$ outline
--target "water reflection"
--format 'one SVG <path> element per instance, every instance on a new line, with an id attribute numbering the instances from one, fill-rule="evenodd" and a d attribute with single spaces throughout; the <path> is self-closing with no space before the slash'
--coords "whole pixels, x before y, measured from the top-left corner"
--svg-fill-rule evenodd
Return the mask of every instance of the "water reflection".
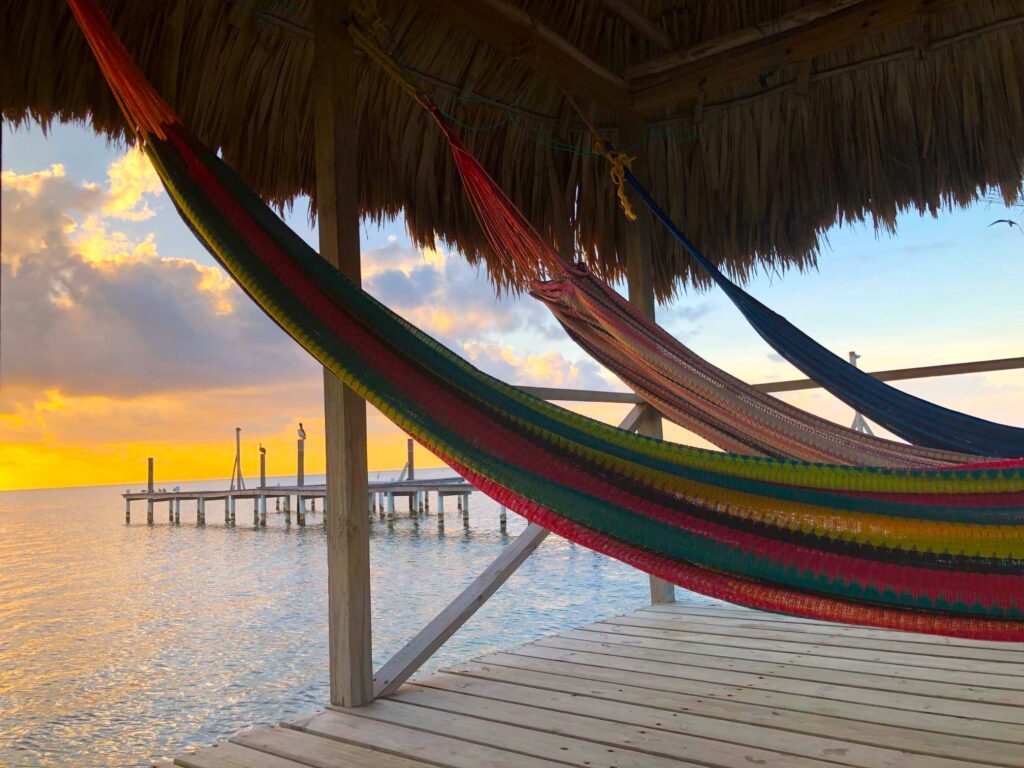
<path id="1" fill-rule="evenodd" d="M 326 542 L 319 509 L 302 529 L 271 510 L 265 530 L 251 527 L 251 509 L 237 508 L 237 527 L 225 529 L 220 507 L 208 506 L 206 527 L 196 527 L 194 508 L 182 509 L 180 526 L 167 524 L 166 506 L 158 505 L 153 528 L 139 521 L 125 527 L 119 487 L 0 493 L 0 765 L 14 768 L 85 763 L 140 766 L 189 746 L 222 740 L 253 723 L 270 723 L 320 705 L 327 699 Z M 525 523 L 510 512 L 507 535 L 499 532 L 496 507 L 478 493 L 473 496 L 469 531 L 458 514 L 447 509 L 444 532 L 439 530 L 436 511 L 416 522 L 403 509 L 393 524 L 374 522 L 371 535 L 375 664 L 382 663 L 495 557 Z M 551 536 L 540 549 L 430 663 L 428 670 L 636 607 L 646 598 L 646 576 Z M 144 505 L 137 506 L 132 518 L 145 521 Z"/>

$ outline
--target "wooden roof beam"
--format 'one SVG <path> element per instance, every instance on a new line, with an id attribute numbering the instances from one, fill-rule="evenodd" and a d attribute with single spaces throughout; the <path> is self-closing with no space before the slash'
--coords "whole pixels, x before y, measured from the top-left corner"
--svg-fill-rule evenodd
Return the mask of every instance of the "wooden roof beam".
<path id="1" fill-rule="evenodd" d="M 502 0 L 418 0 L 419 5 L 438 14 L 509 56 L 518 58 L 531 68 L 600 106 L 617 113 L 629 111 L 631 104 L 626 81 L 589 57 L 562 37 L 520 9 Z"/>
<path id="2" fill-rule="evenodd" d="M 675 52 L 629 69 L 624 74 L 632 91 L 635 109 L 642 112 L 653 112 L 683 103 L 695 101 L 700 93 L 742 82 L 750 82 L 784 65 L 807 60 L 847 46 L 869 34 L 889 29 L 962 0 L 829 0 L 810 5 L 766 23 L 707 41 L 684 51 Z"/>
<path id="3" fill-rule="evenodd" d="M 635 0 L 604 0 L 604 5 L 608 10 L 617 15 L 630 25 L 660 49 L 666 51 L 672 50 L 675 46 L 672 40 L 659 26 L 637 7 Z"/>

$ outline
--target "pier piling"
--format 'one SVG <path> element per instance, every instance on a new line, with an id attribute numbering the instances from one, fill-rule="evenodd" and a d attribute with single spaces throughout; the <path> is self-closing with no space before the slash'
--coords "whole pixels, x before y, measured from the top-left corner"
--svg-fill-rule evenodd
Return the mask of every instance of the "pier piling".
<path id="1" fill-rule="evenodd" d="M 205 500 L 202 496 L 197 499 L 197 525 L 205 525 Z"/>
<path id="2" fill-rule="evenodd" d="M 152 525 L 154 522 L 154 503 L 151 496 L 154 492 L 154 457 L 148 457 L 148 470 L 147 493 L 151 495 L 147 500 L 147 524 Z"/>
<path id="3" fill-rule="evenodd" d="M 131 523 L 131 510 L 130 508 L 131 502 L 129 498 L 125 498 L 125 521 L 126 525 Z"/>

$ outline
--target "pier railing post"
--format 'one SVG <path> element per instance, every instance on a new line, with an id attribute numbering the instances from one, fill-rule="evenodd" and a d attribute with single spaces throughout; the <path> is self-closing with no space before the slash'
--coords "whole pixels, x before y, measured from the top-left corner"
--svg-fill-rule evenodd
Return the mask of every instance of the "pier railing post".
<path id="1" fill-rule="evenodd" d="M 154 457 L 148 457 L 148 471 L 147 492 L 150 496 L 147 499 L 147 524 L 152 525 L 154 522 L 154 502 L 152 498 L 154 491 Z"/>
<path id="2" fill-rule="evenodd" d="M 325 370 L 324 385 L 327 470 L 324 520 L 328 541 L 328 579 L 330 694 L 331 704 L 358 708 L 373 699 L 370 602 L 369 525 L 364 508 L 368 482 L 366 454 L 366 403 L 329 371 Z M 351 11 L 352 0 L 315 0 L 313 8 L 313 91 L 317 204 L 320 254 L 355 282 L 360 283 L 360 215 L 356 89 L 358 65 L 353 43 L 345 27 Z"/>
<path id="3" fill-rule="evenodd" d="M 635 222 L 625 224 L 624 243 L 629 300 L 645 316 L 651 320 L 655 319 L 656 303 L 653 285 L 652 238 L 651 218 L 639 201 L 633 200 L 638 216 Z M 625 119 L 620 125 L 619 146 L 631 148 L 638 156 L 639 163 L 634 172 L 643 177 L 642 165 L 646 163 L 646 128 L 641 118 L 637 115 Z M 671 583 L 649 576 L 651 604 L 675 603 L 675 589 Z M 636 433 L 662 438 L 661 416 L 653 409 L 648 409 L 644 419 L 637 426 Z"/>

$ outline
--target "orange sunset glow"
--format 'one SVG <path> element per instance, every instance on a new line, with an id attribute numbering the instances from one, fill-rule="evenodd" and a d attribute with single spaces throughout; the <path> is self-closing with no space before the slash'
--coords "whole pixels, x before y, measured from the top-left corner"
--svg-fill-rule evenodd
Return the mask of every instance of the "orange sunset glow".
<path id="1" fill-rule="evenodd" d="M 257 310 L 220 268 L 193 254 L 191 234 L 179 223 L 148 160 L 138 151 L 114 151 L 103 178 L 77 178 L 59 161 L 27 171 L 3 170 L 4 336 L 0 404 L 0 489 L 135 483 L 145 478 L 147 457 L 155 457 L 157 483 L 228 476 L 234 456 L 234 427 L 242 427 L 243 470 L 250 477 L 258 475 L 258 444 L 266 447 L 268 476 L 295 474 L 295 426 L 302 420 L 307 429 L 306 472 L 312 474 L 324 471 L 322 372 L 316 363 Z M 514 381 L 551 386 L 611 386 L 592 362 L 570 360 L 554 349 L 535 351 L 488 334 L 514 332 L 525 325 L 551 324 L 537 307 L 502 307 L 486 284 L 457 257 L 437 249 L 418 250 L 398 244 L 394 234 L 379 248 L 364 253 L 364 283 L 415 323 L 455 347 L 473 361 Z M 406 436 L 371 407 L 368 416 L 368 457 L 371 470 L 397 468 L 406 461 Z M 588 412 L 613 420 L 622 407 L 590 406 Z M 418 466 L 441 465 L 424 450 L 417 451 Z"/>

